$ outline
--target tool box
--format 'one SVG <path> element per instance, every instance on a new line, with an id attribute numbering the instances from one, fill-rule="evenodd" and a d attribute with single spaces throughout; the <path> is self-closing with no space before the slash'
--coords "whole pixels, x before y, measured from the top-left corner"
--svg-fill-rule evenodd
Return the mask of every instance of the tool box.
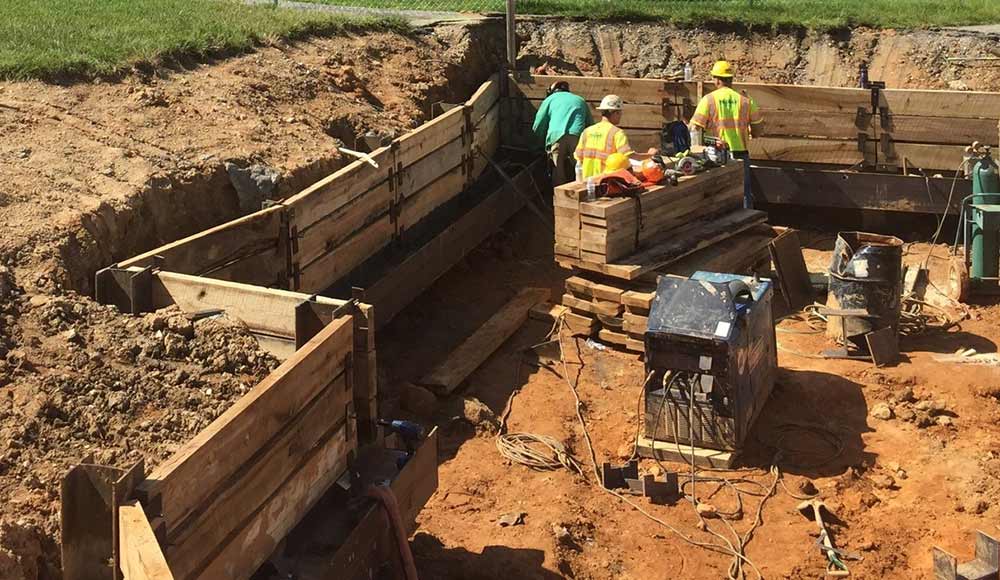
<path id="1" fill-rule="evenodd" d="M 646 371 L 654 373 L 646 386 L 644 432 L 649 439 L 728 451 L 741 449 L 747 433 L 770 395 L 774 383 L 777 364 L 776 344 L 772 310 L 773 289 L 771 280 L 729 274 L 697 272 L 688 279 L 665 276 L 659 279 L 645 335 Z"/>

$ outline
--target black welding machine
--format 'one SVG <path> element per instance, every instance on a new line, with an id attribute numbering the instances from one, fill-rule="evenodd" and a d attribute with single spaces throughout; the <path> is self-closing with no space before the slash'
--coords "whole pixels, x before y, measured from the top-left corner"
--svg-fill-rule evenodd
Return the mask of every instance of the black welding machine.
<path id="1" fill-rule="evenodd" d="M 777 364 L 776 342 L 771 306 L 773 291 L 771 280 L 730 274 L 697 272 L 688 279 L 665 276 L 660 278 L 651 308 L 645 340 L 647 382 L 645 397 L 645 436 L 655 441 L 666 441 L 725 451 L 740 450 L 748 431 L 764 405 L 773 387 Z"/>

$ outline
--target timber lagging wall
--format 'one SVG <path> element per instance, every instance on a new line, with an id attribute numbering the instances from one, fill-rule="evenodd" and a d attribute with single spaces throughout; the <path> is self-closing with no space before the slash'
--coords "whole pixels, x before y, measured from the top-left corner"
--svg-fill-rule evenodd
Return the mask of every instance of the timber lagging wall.
<path id="1" fill-rule="evenodd" d="M 764 123 L 758 136 L 751 140 L 751 157 L 758 161 L 853 165 L 895 169 L 904 166 L 940 171 L 955 171 L 961 161 L 964 147 L 975 141 L 997 145 L 1000 114 L 1000 93 L 924 90 L 885 89 L 875 93 L 866 89 L 748 83 L 738 83 L 733 87 L 754 97 L 764 114 Z M 672 121 L 688 122 L 700 97 L 714 89 L 710 82 L 675 82 L 658 80 L 561 76 L 533 76 L 524 72 L 511 75 L 511 96 L 503 105 L 514 120 L 509 135 L 510 143 L 532 144 L 531 123 L 550 83 L 563 79 L 594 108 L 606 93 L 618 94 L 625 102 L 622 124 L 636 150 L 659 146 L 662 127 Z"/>
<path id="2" fill-rule="evenodd" d="M 499 147 L 499 79 L 495 77 L 483 85 L 468 101 L 373 152 L 368 160 L 355 161 L 302 192 L 271 207 L 145 253 L 119 264 L 123 267 L 156 265 L 167 271 L 311 293 L 321 293 L 445 202 L 458 195 L 481 174 L 487 163 L 479 151 L 491 157 Z"/>

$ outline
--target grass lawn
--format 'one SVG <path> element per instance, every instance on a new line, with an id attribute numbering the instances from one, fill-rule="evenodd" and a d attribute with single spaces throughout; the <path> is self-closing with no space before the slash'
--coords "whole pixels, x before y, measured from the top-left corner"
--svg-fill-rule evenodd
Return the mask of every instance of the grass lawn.
<path id="1" fill-rule="evenodd" d="M 914 28 L 974 24 L 1000 24 L 1000 0 L 628 0 L 517 0 L 517 11 L 522 14 L 540 14 L 601 19 L 645 20 L 666 21 L 684 25 L 694 25 L 710 23 L 740 23 L 748 25 L 775 26 L 794 25 L 822 29 L 862 26 L 886 28 Z M 329 4 L 404 8 L 430 10 L 485 11 L 504 11 L 504 0 L 306 0 Z"/>
<path id="2" fill-rule="evenodd" d="M 252 7 L 228 0 L 0 0 L 0 78 L 50 77 L 115 73 L 135 64 L 243 50 L 267 40 L 341 31 L 381 28 L 404 29 L 405 25 L 399 19 L 353 18 L 306 11 L 277 10 L 270 7 Z"/>

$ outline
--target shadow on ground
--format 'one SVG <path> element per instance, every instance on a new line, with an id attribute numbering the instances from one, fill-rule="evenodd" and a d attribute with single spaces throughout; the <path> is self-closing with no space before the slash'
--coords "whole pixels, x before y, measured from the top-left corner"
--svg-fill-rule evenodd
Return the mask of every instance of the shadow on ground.
<path id="1" fill-rule="evenodd" d="M 481 553 L 471 552 L 463 548 L 446 548 L 436 536 L 420 532 L 412 539 L 412 546 L 419 574 L 423 577 L 439 579 L 470 580 L 491 580 L 499 578 L 513 578 L 527 580 L 537 580 L 560 579 L 561 575 L 543 568 L 545 553 L 541 550 L 509 547 L 496 545 L 484 547 Z"/>

